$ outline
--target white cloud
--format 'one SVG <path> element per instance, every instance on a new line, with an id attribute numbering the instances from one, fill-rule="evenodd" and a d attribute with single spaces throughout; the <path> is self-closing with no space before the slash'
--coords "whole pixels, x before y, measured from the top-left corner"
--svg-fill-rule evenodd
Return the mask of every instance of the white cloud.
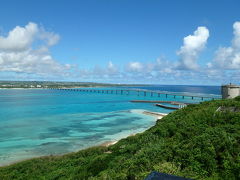
<path id="1" fill-rule="evenodd" d="M 29 23 L 24 27 L 16 26 L 14 29 L 9 32 L 7 37 L 0 36 L 0 50 L 3 51 L 20 51 L 25 50 L 30 47 L 35 37 L 39 30 L 37 24 L 33 23 Z"/>
<path id="2" fill-rule="evenodd" d="M 59 39 L 59 35 L 52 32 L 48 32 L 43 29 L 45 28 L 40 28 L 37 24 L 30 22 L 24 27 L 17 26 L 12 30 L 8 34 L 6 37 L 0 35 L 0 71 L 5 72 L 14 72 L 29 73 L 41 75 L 56 76 L 68 76 L 71 69 L 72 65 L 66 64 L 61 64 L 56 61 L 51 55 L 49 51 L 48 47 L 53 45 L 57 43 Z M 39 47 L 32 48 L 35 41 L 39 46 Z"/>
<path id="3" fill-rule="evenodd" d="M 88 69 L 84 69 L 76 68 L 76 70 L 72 76 L 73 76 L 80 80 L 90 81 L 94 82 L 98 81 L 102 82 L 104 81 L 108 81 L 115 82 L 113 81 L 122 77 L 122 71 L 121 73 L 117 66 L 114 65 L 112 61 L 109 61 L 107 65 L 103 67 L 98 65 L 97 64 L 94 68 Z"/>
<path id="4" fill-rule="evenodd" d="M 170 79 L 168 80 L 176 81 L 173 79 L 186 75 L 176 68 L 176 64 L 169 61 L 164 58 L 160 58 L 153 62 L 142 63 L 137 61 L 128 63 L 125 69 L 120 69 L 114 65 L 112 61 L 108 62 L 106 67 L 96 66 L 91 69 L 79 69 L 77 66 L 68 64 L 61 64 L 53 58 L 49 50 L 49 47 L 54 45 L 59 41 L 60 37 L 57 33 L 47 31 L 35 23 L 29 23 L 23 27 L 17 26 L 6 35 L 8 36 L 0 36 L 0 72 L 12 72 L 25 75 L 22 78 L 30 74 L 31 77 L 54 78 L 56 77 L 60 79 L 67 77 L 79 80 L 86 80 L 87 78 L 92 81 L 105 81 L 105 80 L 114 82 L 114 80 L 134 82 L 138 81 L 141 82 L 148 81 L 149 84 L 152 81 L 160 81 Z M 182 58 L 183 65 L 186 61 L 186 57 L 190 57 L 190 50 L 197 54 L 204 46 L 204 42 L 201 41 L 204 35 L 204 29 L 200 28 L 193 34 L 195 35 L 184 38 L 184 44 L 179 52 L 179 54 Z M 193 66 L 189 65 L 184 68 Z"/>
<path id="5" fill-rule="evenodd" d="M 221 47 L 215 52 L 215 56 L 213 62 L 209 63 L 208 62 L 208 67 L 211 68 L 218 68 L 230 70 L 235 70 L 240 69 L 240 22 L 235 22 L 233 25 L 233 32 L 234 36 L 232 41 L 232 45 L 228 47 Z"/>
<path id="6" fill-rule="evenodd" d="M 4 71 L 21 72 L 27 73 L 46 74 L 50 74 L 48 75 L 55 74 L 60 74 L 69 69 L 69 65 L 68 64 L 64 65 L 59 64 L 58 62 L 54 60 L 50 54 L 44 53 L 38 53 L 37 51 L 31 50 L 25 50 L 27 51 L 15 52 L 1 52 L 0 55 L 0 71 Z"/>
<path id="7" fill-rule="evenodd" d="M 47 45 L 49 46 L 53 46 L 53 45 L 57 44 L 60 38 L 60 37 L 59 35 L 52 32 L 48 32 L 43 28 L 39 29 L 41 30 L 41 33 L 39 33 L 39 39 L 45 40 Z"/>
<path id="8" fill-rule="evenodd" d="M 176 70 L 174 70 L 176 66 L 177 65 L 169 61 L 164 58 L 159 58 L 156 60 L 156 64 L 154 66 L 154 70 L 162 73 L 172 73 Z"/>
<path id="9" fill-rule="evenodd" d="M 142 72 L 143 68 L 143 64 L 139 62 L 132 62 L 128 63 L 128 64 L 126 68 L 127 71 L 130 72 L 134 73 L 138 73 Z"/>
<path id="10" fill-rule="evenodd" d="M 107 74 L 111 75 L 115 75 L 119 73 L 119 71 L 117 67 L 110 61 L 109 62 L 107 68 Z"/>
<path id="11" fill-rule="evenodd" d="M 180 61 L 178 67 L 178 68 L 182 69 L 193 70 L 197 70 L 199 66 L 198 67 L 197 60 L 200 53 L 204 48 L 207 42 L 209 36 L 209 32 L 207 28 L 205 27 L 198 27 L 196 31 L 195 30 L 193 35 L 190 35 L 184 38 L 184 43 L 183 45 L 177 53 L 180 57 Z"/>
<path id="12" fill-rule="evenodd" d="M 235 22 L 233 25 L 234 33 L 234 37 L 232 43 L 233 44 L 233 48 L 240 51 L 240 22 Z"/>
<path id="13" fill-rule="evenodd" d="M 238 81 L 240 76 L 239 72 L 240 66 L 240 21 L 233 24 L 234 33 L 231 46 L 227 47 L 220 47 L 216 52 L 214 60 L 206 64 L 208 68 L 198 65 L 197 61 L 200 54 L 205 47 L 210 33 L 206 27 L 198 27 L 194 33 L 184 38 L 182 45 L 177 53 L 180 56 L 179 61 L 171 61 L 161 57 L 155 61 L 145 62 L 133 61 L 126 64 L 125 68 L 116 66 L 111 60 L 104 66 L 96 66 L 90 69 L 81 69 L 72 64 L 62 64 L 54 59 L 50 52 L 50 46 L 56 45 L 61 37 L 57 34 L 46 30 L 35 23 L 29 23 L 23 27 L 17 26 L 10 31 L 6 36 L 0 35 L 0 73 L 2 78 L 12 72 L 16 75 L 15 78 L 50 79 L 59 80 L 66 79 L 82 81 L 116 82 L 141 83 L 165 83 L 178 84 L 185 83 L 193 84 L 197 82 L 201 84 L 212 83 L 217 83 L 228 82 L 230 79 Z"/>
<path id="14" fill-rule="evenodd" d="M 128 63 L 125 69 L 126 70 L 122 72 L 123 77 L 129 81 L 130 82 L 134 82 L 134 83 L 138 82 L 145 83 L 153 83 L 160 82 L 168 80 L 174 80 L 174 77 L 178 77 L 180 71 L 175 69 L 175 63 L 172 63 L 164 58 L 165 57 L 160 57 L 155 61 L 143 63 L 137 61 Z"/>

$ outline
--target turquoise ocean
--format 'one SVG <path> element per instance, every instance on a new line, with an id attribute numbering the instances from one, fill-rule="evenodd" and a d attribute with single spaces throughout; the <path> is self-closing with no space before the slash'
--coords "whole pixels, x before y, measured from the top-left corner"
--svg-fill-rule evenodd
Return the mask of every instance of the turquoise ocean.
<path id="1" fill-rule="evenodd" d="M 165 113 L 169 113 L 172 111 L 157 107 L 150 103 L 132 103 L 131 100 L 159 100 L 176 101 L 194 103 L 199 103 L 201 99 L 192 100 L 191 97 L 183 99 L 180 96 L 175 99 L 161 95 L 159 98 L 156 93 L 151 97 L 149 93 L 145 96 L 136 92 L 130 91 L 130 94 L 124 93 L 122 94 L 113 92 L 105 93 L 89 92 L 69 91 L 49 89 L 0 89 L 0 166 L 5 165 L 25 159 L 49 155 L 59 155 L 98 145 L 110 141 L 116 141 L 120 139 L 136 133 L 142 132 L 154 125 L 156 121 L 156 117 L 143 114 L 144 110 Z M 220 91 L 220 87 L 216 86 L 157 86 L 129 87 L 125 87 L 128 89 L 140 89 L 177 92 L 177 94 L 198 95 L 213 97 L 219 97 Z M 103 88 L 114 90 L 120 88 Z M 102 88 L 91 88 L 97 90 L 101 90 Z"/>

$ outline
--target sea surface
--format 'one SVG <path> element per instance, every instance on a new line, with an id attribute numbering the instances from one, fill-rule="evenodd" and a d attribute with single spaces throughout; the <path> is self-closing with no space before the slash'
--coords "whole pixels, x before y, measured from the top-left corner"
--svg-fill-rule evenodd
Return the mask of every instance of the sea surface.
<path id="1" fill-rule="evenodd" d="M 137 88 L 149 90 L 157 90 L 169 92 L 185 93 L 190 94 L 196 94 L 215 95 L 220 95 L 221 93 L 221 86 L 208 86 L 190 85 L 152 85 L 150 86 L 144 86 L 128 87 L 131 88 Z"/>
<path id="2" fill-rule="evenodd" d="M 64 154 L 69 152 L 73 152 L 109 141 L 115 141 L 136 133 L 142 132 L 154 125 L 156 121 L 156 117 L 143 114 L 144 110 L 167 113 L 172 111 L 157 107 L 150 103 L 132 103 L 131 100 L 161 100 L 197 103 L 201 101 L 201 99 L 182 98 L 181 96 L 173 97 L 161 95 L 159 98 L 156 94 L 150 95 L 150 92 L 146 95 L 132 91 L 130 93 L 116 94 L 114 90 L 119 90 L 119 88 L 110 87 L 112 88 L 91 88 L 96 90 L 105 89 L 110 89 L 114 91 L 107 93 L 71 91 L 44 89 L 0 89 L 0 165 L 5 165 L 25 159 L 48 155 Z M 219 97 L 220 91 L 220 87 L 214 86 L 163 86 L 156 85 L 152 86 L 130 87 L 125 87 L 125 89 L 139 89 L 154 90 L 168 92 L 174 92 L 185 95 L 200 95 L 212 97 Z"/>

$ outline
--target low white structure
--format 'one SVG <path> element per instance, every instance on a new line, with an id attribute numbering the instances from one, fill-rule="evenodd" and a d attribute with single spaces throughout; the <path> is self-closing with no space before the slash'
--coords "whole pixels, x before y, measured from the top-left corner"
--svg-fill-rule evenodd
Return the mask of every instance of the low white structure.
<path id="1" fill-rule="evenodd" d="M 239 85 L 235 85 L 230 83 L 231 84 L 226 85 L 222 85 L 221 91 L 222 93 L 222 98 L 225 99 L 230 99 L 234 98 L 238 96 L 240 96 L 240 87 Z"/>

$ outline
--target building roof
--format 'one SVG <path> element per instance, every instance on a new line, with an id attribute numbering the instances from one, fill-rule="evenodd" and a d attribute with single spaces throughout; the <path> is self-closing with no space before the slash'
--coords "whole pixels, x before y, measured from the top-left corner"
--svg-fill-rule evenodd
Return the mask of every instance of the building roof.
<path id="1" fill-rule="evenodd" d="M 233 84 L 229 83 L 231 84 L 222 85 L 223 87 L 236 88 L 240 88 L 240 85 Z"/>

